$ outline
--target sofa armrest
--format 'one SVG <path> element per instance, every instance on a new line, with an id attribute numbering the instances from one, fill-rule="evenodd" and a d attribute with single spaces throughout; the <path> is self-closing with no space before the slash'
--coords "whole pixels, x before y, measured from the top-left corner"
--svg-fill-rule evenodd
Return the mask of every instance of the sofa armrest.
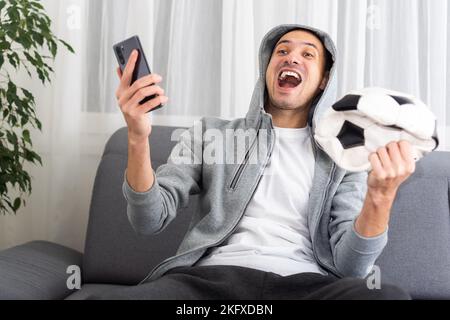
<path id="1" fill-rule="evenodd" d="M 63 246 L 48 242 L 40 241 L 36 241 L 8 249 L 0 252 L 0 300 L 4 299 L 11 300 L 45 300 L 64 299 L 74 291 L 67 287 L 67 280 L 70 275 L 66 273 L 68 267 L 72 265 L 81 266 L 82 262 L 82 254 L 75 250 Z"/>

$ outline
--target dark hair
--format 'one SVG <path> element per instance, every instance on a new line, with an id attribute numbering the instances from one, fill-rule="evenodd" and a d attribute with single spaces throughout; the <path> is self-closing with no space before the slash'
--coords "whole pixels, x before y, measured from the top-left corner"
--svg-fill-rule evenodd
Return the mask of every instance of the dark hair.
<path id="1" fill-rule="evenodd" d="M 326 47 L 324 42 L 320 36 L 313 31 L 306 29 L 299 29 L 308 32 L 316 37 L 321 43 L 324 49 L 325 59 L 325 72 L 330 71 L 333 66 L 334 63 L 332 55 Z"/>
<path id="2" fill-rule="evenodd" d="M 288 32 L 287 33 L 298 30 L 304 31 L 309 33 L 316 37 L 321 43 L 324 49 L 325 53 L 325 71 L 330 71 L 333 66 L 334 63 L 332 55 L 326 47 L 324 42 L 320 36 L 313 31 L 308 29 L 302 28 L 297 28 L 299 29 L 295 29 L 291 30 Z M 281 35 L 280 40 L 282 37 Z"/>
<path id="3" fill-rule="evenodd" d="M 307 32 L 317 38 L 320 42 L 325 52 L 325 72 L 330 71 L 334 64 L 333 57 L 330 52 L 325 45 L 325 44 L 320 36 L 313 31 L 308 29 L 301 28 L 297 28 L 289 31 L 285 33 L 279 37 L 278 41 L 285 35 L 290 32 L 299 30 Z M 273 54 L 273 50 L 275 50 L 275 46 L 272 50 L 272 54 Z"/>
<path id="4" fill-rule="evenodd" d="M 330 71 L 333 66 L 334 62 L 333 63 L 333 58 L 331 54 L 325 46 L 324 45 L 325 51 L 325 71 Z"/>

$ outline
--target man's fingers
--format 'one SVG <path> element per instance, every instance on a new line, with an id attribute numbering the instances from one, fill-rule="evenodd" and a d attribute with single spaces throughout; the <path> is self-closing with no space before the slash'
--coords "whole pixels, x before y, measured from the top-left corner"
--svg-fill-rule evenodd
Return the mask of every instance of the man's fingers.
<path id="1" fill-rule="evenodd" d="M 373 153 L 369 155 L 369 160 L 372 166 L 372 169 L 375 175 L 376 176 L 380 178 L 384 178 L 384 170 L 383 170 L 381 162 L 377 153 Z"/>
<path id="2" fill-rule="evenodd" d="M 385 147 L 380 147 L 382 148 L 377 149 L 377 153 L 381 162 L 382 165 L 385 169 L 391 165 L 390 161 L 389 156 Z"/>
<path id="3" fill-rule="evenodd" d="M 397 142 L 392 142 L 387 145 L 387 148 L 389 156 L 391 160 L 391 165 L 392 163 L 393 167 L 397 172 L 404 170 L 404 166 L 405 162 L 402 156 L 401 155 Z"/>
<path id="4" fill-rule="evenodd" d="M 403 159 L 407 162 L 414 161 L 414 156 L 412 150 L 411 143 L 408 141 L 403 140 L 399 142 L 399 149 Z"/>
<path id="5" fill-rule="evenodd" d="M 117 73 L 117 74 L 120 80 L 122 77 L 122 72 L 120 67 L 119 67 L 116 69 Z"/>
<path id="6" fill-rule="evenodd" d="M 400 152 L 407 165 L 407 170 L 410 174 L 411 173 L 415 171 L 415 161 L 413 152 L 412 147 L 410 142 L 403 140 L 399 142 L 399 146 Z"/>
<path id="7" fill-rule="evenodd" d="M 133 50 L 132 54 L 131 54 L 124 71 L 123 74 L 121 84 L 122 88 L 127 88 L 130 86 L 132 78 L 133 73 L 138 56 L 138 52 L 137 50 Z"/>
<path id="8" fill-rule="evenodd" d="M 162 95 L 157 97 L 156 98 L 149 101 L 143 105 L 140 106 L 139 113 L 144 114 L 154 109 L 160 105 L 162 104 L 163 105 L 167 103 L 168 101 L 168 97 Z"/>
<path id="9" fill-rule="evenodd" d="M 152 75 L 145 76 L 138 80 L 130 87 L 124 91 L 121 97 L 121 100 L 125 102 L 129 100 L 140 90 L 146 87 L 148 87 L 161 82 L 162 81 L 162 77 L 156 74 L 152 74 Z"/>
<path id="10" fill-rule="evenodd" d="M 137 91 L 142 88 L 150 86 L 161 82 L 162 81 L 162 77 L 160 75 L 156 74 L 150 74 L 139 79 L 130 87 L 131 89 L 131 93 L 132 95 Z"/>
<path id="11" fill-rule="evenodd" d="M 388 177 L 394 177 L 395 175 L 394 169 L 392 166 L 391 160 L 385 147 L 384 147 L 377 149 L 377 153 L 382 165 L 383 169 Z"/>
<path id="12" fill-rule="evenodd" d="M 164 95 L 164 91 L 161 87 L 157 86 L 149 86 L 151 87 L 146 87 L 141 89 L 136 92 L 127 104 L 129 108 L 142 107 L 139 103 L 147 97 L 155 95 L 163 96 Z"/>

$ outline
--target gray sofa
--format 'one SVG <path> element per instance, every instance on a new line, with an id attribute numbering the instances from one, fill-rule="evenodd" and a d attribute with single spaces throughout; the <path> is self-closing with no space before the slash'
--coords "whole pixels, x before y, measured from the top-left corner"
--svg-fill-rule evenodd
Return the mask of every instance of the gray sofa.
<path id="1" fill-rule="evenodd" d="M 0 252 L 0 299 L 84 299 L 89 296 L 123 286 L 137 285 L 155 265 L 164 259 L 174 254 L 187 229 L 191 214 L 196 208 L 197 201 L 194 195 L 189 207 L 181 210 L 172 224 L 162 233 L 155 236 L 140 236 L 135 233 L 128 222 L 126 214 L 126 203 L 122 195 L 121 188 L 127 160 L 127 129 L 123 128 L 115 133 L 107 144 L 96 175 L 90 208 L 90 214 L 86 238 L 84 254 L 56 244 L 42 241 L 35 241 Z M 380 267 L 381 281 L 398 285 L 409 291 L 414 299 L 450 298 L 450 211 L 449 206 L 450 152 L 433 152 L 418 162 L 415 174 L 402 185 L 393 208 L 389 234 L 389 242 L 376 264 Z M 165 162 L 174 144 L 170 139 L 173 127 L 154 127 L 151 139 L 153 167 L 157 167 Z M 67 289 L 66 280 L 70 275 L 66 273 L 67 267 L 75 264 L 81 268 L 82 280 L 81 290 Z"/>

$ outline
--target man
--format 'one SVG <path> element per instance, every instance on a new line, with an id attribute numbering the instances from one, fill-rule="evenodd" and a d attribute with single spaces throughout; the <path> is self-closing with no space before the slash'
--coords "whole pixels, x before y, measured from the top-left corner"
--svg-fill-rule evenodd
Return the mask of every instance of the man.
<path id="1" fill-rule="evenodd" d="M 145 234 L 158 234 L 174 219 L 178 208 L 187 206 L 190 194 L 200 194 L 200 206 L 176 255 L 160 263 L 139 286 L 114 291 L 101 297 L 112 299 L 392 299 L 409 299 L 408 294 L 393 286 L 385 285 L 379 290 L 369 290 L 364 279 L 386 244 L 390 210 L 398 188 L 416 169 L 408 142 L 393 142 L 369 156 L 373 170 L 369 173 L 350 173 L 338 167 L 314 141 L 313 134 L 321 115 L 336 100 L 334 95 L 336 50 L 330 37 L 322 31 L 299 25 L 284 25 L 272 29 L 263 40 L 260 53 L 260 75 L 246 119 L 230 121 L 202 118 L 200 138 L 192 129 L 183 134 L 167 163 L 153 173 L 148 139 L 152 128 L 145 112 L 169 100 L 158 85 L 162 78 L 154 74 L 129 85 L 136 58 L 134 54 L 121 77 L 121 83 L 116 95 L 129 128 L 129 159 L 123 189 L 128 205 L 128 218 L 137 232 Z M 259 143 L 263 135 L 256 134 L 237 163 L 232 165 L 207 164 L 203 152 L 211 144 L 204 137 L 210 128 L 220 132 L 254 130 L 267 132 L 267 144 Z M 160 96 L 142 106 L 137 103 L 153 93 Z M 224 154 L 235 153 L 235 148 L 226 144 Z"/>

